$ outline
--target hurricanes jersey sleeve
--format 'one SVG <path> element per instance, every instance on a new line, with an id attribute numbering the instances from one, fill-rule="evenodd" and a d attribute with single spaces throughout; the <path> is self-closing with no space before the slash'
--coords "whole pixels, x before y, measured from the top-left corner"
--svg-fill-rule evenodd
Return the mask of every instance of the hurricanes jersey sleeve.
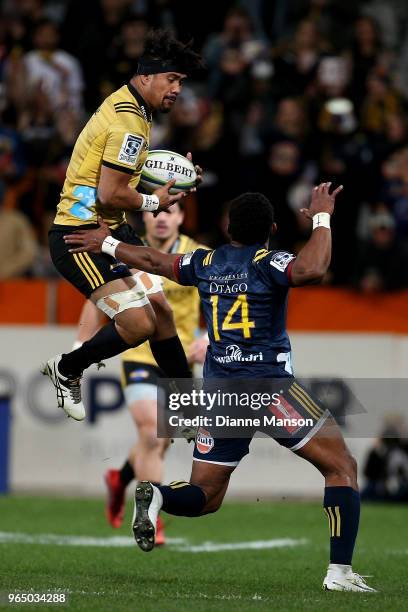
<path id="1" fill-rule="evenodd" d="M 116 169 L 120 171 L 132 174 L 138 170 L 140 157 L 146 148 L 146 128 L 144 120 L 130 111 L 129 111 L 108 128 L 107 137 L 102 159 L 102 164 L 110 168 Z"/>

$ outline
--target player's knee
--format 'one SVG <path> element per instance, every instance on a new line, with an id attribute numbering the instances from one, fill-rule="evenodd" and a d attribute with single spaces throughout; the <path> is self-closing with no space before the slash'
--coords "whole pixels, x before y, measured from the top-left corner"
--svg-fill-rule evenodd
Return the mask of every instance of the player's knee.
<path id="1" fill-rule="evenodd" d="M 222 503 L 225 493 L 225 487 L 223 483 L 195 482 L 191 483 L 195 485 L 200 487 L 203 491 L 205 495 L 206 499 L 206 503 L 201 513 L 203 515 L 207 514 L 214 513 L 221 507 Z"/>
<path id="2" fill-rule="evenodd" d="M 208 501 L 202 513 L 203 514 L 208 514 L 217 512 L 219 508 L 220 508 L 222 504 L 222 500 L 214 499 L 215 500 Z"/>
<path id="3" fill-rule="evenodd" d="M 129 344 L 138 342 L 142 339 L 151 337 L 156 332 L 156 321 L 153 310 L 149 308 L 137 309 L 135 308 L 119 314 L 115 319 L 116 323 L 126 332 L 126 339 Z"/>

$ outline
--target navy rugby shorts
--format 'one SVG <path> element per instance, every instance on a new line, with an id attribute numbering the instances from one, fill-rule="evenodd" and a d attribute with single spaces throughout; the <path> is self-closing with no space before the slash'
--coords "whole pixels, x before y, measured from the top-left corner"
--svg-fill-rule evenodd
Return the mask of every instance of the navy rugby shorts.
<path id="1" fill-rule="evenodd" d="M 256 431 L 261 431 L 289 450 L 296 451 L 302 448 L 319 430 L 331 413 L 294 378 L 286 378 L 283 392 L 280 397 L 280 403 L 276 406 L 271 406 L 266 410 L 275 416 L 278 422 L 286 419 L 284 426 L 261 427 L 248 433 L 248 437 L 234 438 L 217 437 L 210 429 L 199 428 L 196 438 L 193 456 L 193 460 L 229 466 L 236 467 L 244 456 L 249 453 L 249 446 Z"/>

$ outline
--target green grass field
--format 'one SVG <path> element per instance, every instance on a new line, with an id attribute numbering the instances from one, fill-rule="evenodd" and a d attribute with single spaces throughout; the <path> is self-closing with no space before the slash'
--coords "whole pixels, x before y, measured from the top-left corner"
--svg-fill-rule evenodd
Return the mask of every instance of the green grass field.
<path id="1" fill-rule="evenodd" d="M 293 502 L 228 503 L 216 514 L 197 519 L 173 518 L 165 516 L 169 545 L 145 554 L 129 541 L 131 506 L 127 508 L 126 524 L 119 530 L 113 530 L 105 523 L 102 501 L 78 499 L 53 499 L 42 497 L 0 497 L 0 590 L 3 599 L 9 591 L 29 592 L 62 591 L 69 595 L 68 608 L 74 610 L 133 611 L 236 610 L 308 610 L 312 611 L 407 610 L 406 572 L 408 549 L 408 524 L 406 507 L 363 506 L 361 526 L 354 566 L 361 574 L 373 574 L 368 583 L 379 589 L 381 593 L 369 595 L 322 592 L 321 585 L 327 561 L 328 528 L 321 506 L 315 503 Z M 279 548 L 249 548 L 248 542 L 259 542 L 251 546 L 272 546 L 270 540 L 291 540 Z M 55 609 L 56 605 L 16 606 L 2 603 L 9 609 Z M 242 548 L 229 550 L 213 550 L 227 543 Z"/>

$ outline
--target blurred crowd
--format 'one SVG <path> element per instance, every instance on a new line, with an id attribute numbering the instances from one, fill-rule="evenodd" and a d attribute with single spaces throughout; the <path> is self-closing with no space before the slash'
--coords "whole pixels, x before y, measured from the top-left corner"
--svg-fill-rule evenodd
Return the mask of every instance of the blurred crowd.
<path id="1" fill-rule="evenodd" d="M 363 470 L 365 482 L 361 492 L 362 499 L 366 501 L 393 502 L 408 503 L 408 433 L 405 420 L 401 415 L 391 414 L 385 419 L 383 428 L 379 436 L 375 441 L 366 458 Z"/>
<path id="2" fill-rule="evenodd" d="M 299 251 L 311 230 L 298 211 L 308 200 L 313 185 L 322 180 L 345 185 L 338 202 L 334 222 L 334 254 L 326 283 L 350 286 L 367 293 L 408 288 L 408 3 L 404 0 L 255 0 L 227 1 L 206 5 L 176 0 L 2 0 L 0 20 L 0 236 L 5 235 L 8 252 L 14 247 L 19 266 L 7 266 L 0 245 L 0 279 L 21 275 L 44 276 L 55 274 L 47 256 L 47 232 L 52 221 L 72 148 L 83 124 L 104 98 L 132 77 L 149 27 L 169 27 L 185 42 L 192 39 L 205 58 L 206 71 L 189 81 L 171 114 L 155 118 L 150 148 L 167 148 L 184 154 L 189 150 L 205 172 L 203 185 L 188 203 L 188 229 L 201 241 L 215 247 L 226 240 L 226 216 L 228 201 L 244 190 L 262 191 L 275 205 L 279 231 L 271 247 Z"/>

